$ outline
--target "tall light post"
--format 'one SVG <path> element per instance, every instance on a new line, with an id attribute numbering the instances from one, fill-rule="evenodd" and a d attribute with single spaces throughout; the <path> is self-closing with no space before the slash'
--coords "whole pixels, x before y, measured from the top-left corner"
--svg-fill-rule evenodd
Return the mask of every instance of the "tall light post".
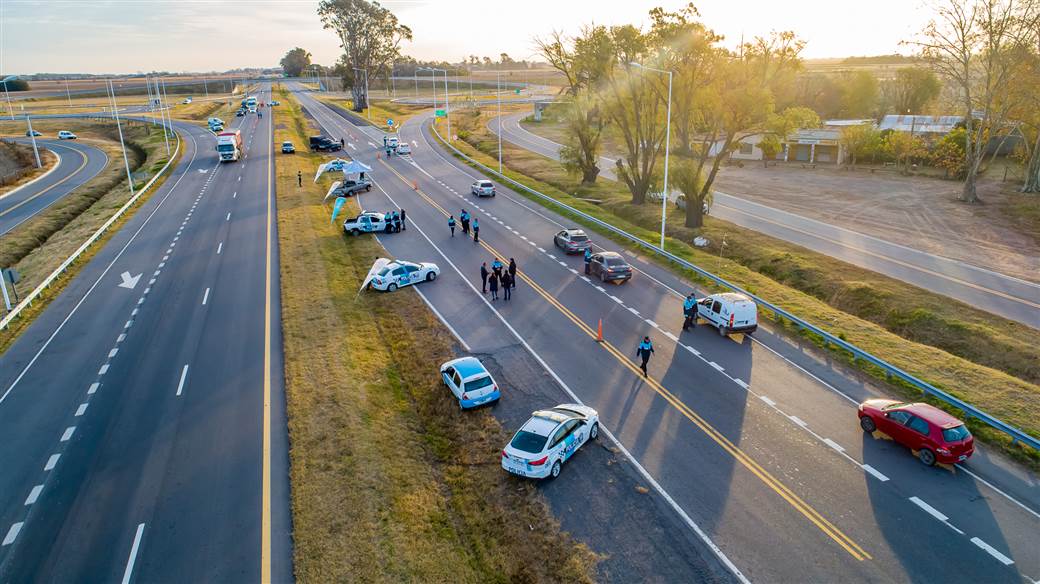
<path id="1" fill-rule="evenodd" d="M 33 130 L 29 114 L 26 114 L 26 119 L 28 130 L 29 135 L 30 135 L 35 157 L 36 164 L 37 168 L 42 168 L 42 163 L 39 154 L 37 143 L 35 139 L 35 133 Z"/>
<path id="2" fill-rule="evenodd" d="M 169 113 L 164 107 L 164 101 L 168 107 L 168 101 L 164 95 L 165 92 L 160 89 L 160 85 L 161 79 L 157 79 L 156 84 L 156 92 L 158 96 L 160 114 L 163 127 L 164 137 L 167 151 L 169 157 L 171 154 L 169 143 L 169 127 L 168 123 L 169 117 Z M 162 85 L 164 89 L 164 83 Z"/>
<path id="3" fill-rule="evenodd" d="M 369 89 L 368 73 L 367 68 L 364 69 L 356 67 L 352 67 L 354 71 L 364 71 L 365 87 L 365 110 L 367 118 L 371 123 L 371 111 L 369 101 L 370 100 Z"/>
<path id="4" fill-rule="evenodd" d="M 661 231 L 660 248 L 664 251 L 665 241 L 666 213 L 669 191 L 668 190 L 668 177 L 670 145 L 670 116 L 673 72 L 669 70 L 663 70 L 650 67 L 634 62 L 629 64 L 642 69 L 669 75 L 668 76 L 668 92 L 666 116 L 666 133 L 665 148 L 664 181 L 662 196 L 662 208 Z M 686 204 L 693 204 L 689 200 Z"/>
<path id="5" fill-rule="evenodd" d="M 68 101 L 70 109 L 72 107 L 70 89 L 69 91 L 69 86 L 68 77 L 65 77 L 65 81 L 67 96 Z"/>
<path id="6" fill-rule="evenodd" d="M 5 94 L 9 107 L 9 115 L 12 122 L 15 118 L 14 119 L 13 107 L 9 95 L 8 86 L 8 82 L 15 79 L 14 75 L 5 77 L 2 81 L 4 88 Z"/>
<path id="7" fill-rule="evenodd" d="M 497 90 L 496 92 L 497 98 L 498 144 L 498 152 L 499 172 L 501 175 L 503 171 L 502 156 L 502 123 L 501 100 L 501 71 L 496 71 L 496 81 Z"/>
<path id="8" fill-rule="evenodd" d="M 121 129 L 121 124 L 119 119 L 117 103 L 116 101 L 114 87 L 110 78 L 108 81 L 108 86 L 110 93 L 114 116 L 117 124 L 117 129 L 121 144 L 131 197 L 134 197 L 134 186 L 131 173 L 129 166 L 128 159 Z"/>
<path id="9" fill-rule="evenodd" d="M 448 92 L 448 73 L 446 69 L 427 67 L 422 68 L 422 70 L 428 70 L 434 73 L 434 76 L 432 77 L 434 90 L 434 102 L 435 116 L 436 114 L 436 90 L 435 73 L 439 71 L 444 73 L 445 105 L 444 110 L 447 123 L 447 131 L 448 135 L 447 140 L 450 142 L 452 138 L 450 123 L 450 114 L 449 110 L 450 106 L 450 102 Z"/>

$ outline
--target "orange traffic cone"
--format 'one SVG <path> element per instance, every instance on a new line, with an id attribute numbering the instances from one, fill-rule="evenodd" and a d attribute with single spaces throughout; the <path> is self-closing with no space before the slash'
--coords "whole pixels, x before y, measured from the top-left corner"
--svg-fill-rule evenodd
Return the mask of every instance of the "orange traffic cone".
<path id="1" fill-rule="evenodd" d="M 602 319 L 599 319 L 598 323 L 597 332 L 596 342 L 604 342 L 602 324 Z"/>
<path id="2" fill-rule="evenodd" d="M 413 190 L 416 190 L 417 192 L 418 188 L 417 181 L 413 180 Z"/>

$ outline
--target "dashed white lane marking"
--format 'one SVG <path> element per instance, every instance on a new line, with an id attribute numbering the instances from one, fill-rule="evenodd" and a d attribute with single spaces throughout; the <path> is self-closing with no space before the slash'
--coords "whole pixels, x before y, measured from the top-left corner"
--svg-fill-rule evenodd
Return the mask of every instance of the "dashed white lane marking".
<path id="1" fill-rule="evenodd" d="M 103 375 L 108 371 L 109 367 L 110 366 L 106 363 L 101 366 L 98 372 L 98 375 Z"/>
<path id="2" fill-rule="evenodd" d="M 793 416 L 789 416 L 789 419 L 796 424 L 802 427 L 806 427 L 807 425 L 808 424 L 796 416 L 791 415 Z"/>
<path id="3" fill-rule="evenodd" d="M 572 268 L 568 268 L 568 269 L 572 274 L 576 275 L 578 274 L 577 270 L 576 270 Z"/>
<path id="4" fill-rule="evenodd" d="M 160 275 L 161 271 L 162 270 L 156 270 L 153 274 L 153 276 L 157 276 Z"/>
<path id="5" fill-rule="evenodd" d="M 543 248 L 539 246 L 537 248 L 539 252 L 546 253 L 546 250 Z"/>
<path id="6" fill-rule="evenodd" d="M 772 407 L 776 407 L 776 402 L 770 398 L 764 395 L 759 395 L 759 399 Z"/>
<path id="7" fill-rule="evenodd" d="M 89 395 L 93 395 L 97 390 L 100 386 L 100 383 L 96 382 L 93 382 L 89 387 L 87 393 Z"/>
<path id="8" fill-rule="evenodd" d="M 700 356 L 700 352 L 696 349 L 691 346 L 685 345 L 684 346 L 687 351 L 695 355 L 696 356 Z"/>
<path id="9" fill-rule="evenodd" d="M 44 470 L 47 471 L 53 470 L 61 456 L 59 452 L 51 455 L 45 465 Z"/>
<path id="10" fill-rule="evenodd" d="M 886 483 L 889 479 L 888 477 L 877 470 L 870 465 L 866 464 L 863 464 L 862 467 L 864 470 L 879 480 Z"/>
<path id="11" fill-rule="evenodd" d="M 87 403 L 81 403 L 77 409 L 74 416 L 78 417 L 82 416 L 85 412 L 89 404 Z"/>
<path id="12" fill-rule="evenodd" d="M 110 359 L 115 356 L 118 352 L 118 350 L 117 348 L 113 348 L 110 352 L 108 356 L 109 360 Z"/>
<path id="13" fill-rule="evenodd" d="M 129 584 L 132 576 L 134 566 L 138 552 L 145 525 L 144 523 L 140 523 L 137 527 L 136 532 L 121 582 L 123 584 Z"/>
<path id="14" fill-rule="evenodd" d="M 222 240 L 218 245 L 217 252 L 216 252 L 218 255 L 221 254 L 222 248 Z"/>
<path id="15" fill-rule="evenodd" d="M 210 291 L 210 288 L 207 287 L 204 293 L 204 296 L 202 301 L 202 305 L 206 305 Z"/>
<path id="16" fill-rule="evenodd" d="M 31 490 L 24 504 L 26 506 L 34 504 L 37 500 L 43 489 L 43 484 L 36 484 Z"/>
<path id="17" fill-rule="evenodd" d="M 944 522 L 948 521 L 948 517 L 931 506 L 916 496 L 911 496 L 909 500 L 934 517 L 940 521 Z"/>
<path id="18" fill-rule="evenodd" d="M 231 216 L 231 215 L 230 211 L 227 215 L 226 220 L 229 221 Z"/>
<path id="19" fill-rule="evenodd" d="M 124 328 L 124 329 L 128 329 L 132 324 L 132 322 L 133 321 L 129 320 L 125 323 Z"/>
<path id="20" fill-rule="evenodd" d="M 241 181 L 241 176 L 238 176 L 237 179 L 237 181 Z"/>
<path id="21" fill-rule="evenodd" d="M 528 238 L 526 236 L 522 235 L 520 235 L 520 238 L 525 241 L 528 241 Z"/>
<path id="22" fill-rule="evenodd" d="M 186 363 L 183 368 L 177 388 L 176 393 L 177 396 L 180 396 L 182 393 L 189 367 Z"/>
<path id="23" fill-rule="evenodd" d="M 595 288 L 599 291 L 604 293 L 606 292 L 604 288 L 601 286 L 596 286 Z"/>
<path id="24" fill-rule="evenodd" d="M 659 324 L 654 321 L 649 319 L 645 319 L 646 324 L 654 328 L 659 328 Z"/>
<path id="25" fill-rule="evenodd" d="M 846 449 L 831 439 L 829 438 L 824 438 L 822 441 L 835 450 L 839 452 L 844 452 Z"/>
<path id="26" fill-rule="evenodd" d="M 988 553 L 1006 566 L 1014 564 L 1014 561 L 1009 558 L 982 540 L 977 537 L 972 537 L 970 541 Z"/>
<path id="27" fill-rule="evenodd" d="M 748 384 L 742 380 L 738 378 L 734 378 L 733 381 L 740 386 L 745 389 L 748 389 Z"/>
<path id="28" fill-rule="evenodd" d="M 673 341 L 677 342 L 679 340 L 678 339 L 675 335 L 668 331 L 664 331 L 664 335 Z"/>
<path id="29" fill-rule="evenodd" d="M 131 311 L 131 316 L 133 317 L 137 315 L 139 311 L 139 308 L 134 308 L 132 312 Z"/>
<path id="30" fill-rule="evenodd" d="M 233 196 L 233 198 L 237 198 L 237 191 L 234 191 Z"/>
<path id="31" fill-rule="evenodd" d="M 561 261 L 558 262 L 562 267 L 567 268 L 568 266 L 565 262 Z"/>
<path id="32" fill-rule="evenodd" d="M 12 544 L 16 539 L 19 532 L 23 525 L 23 522 L 15 522 L 10 528 L 2 543 L 3 547 Z"/>
<path id="33" fill-rule="evenodd" d="M 580 276 L 582 280 L 583 280 L 588 283 L 591 283 L 591 280 L 586 276 Z"/>
<path id="34" fill-rule="evenodd" d="M 529 239 L 528 244 L 532 246 L 536 246 L 536 243 L 534 241 L 530 241 Z"/>
<path id="35" fill-rule="evenodd" d="M 154 277 L 150 279 L 148 285 L 149 283 L 149 286 L 154 284 L 156 281 L 156 277 L 155 279 Z"/>
<path id="36" fill-rule="evenodd" d="M 720 365 L 714 362 L 715 361 L 710 361 L 709 360 L 708 365 L 720 372 L 724 371 L 724 368 Z"/>
<path id="37" fill-rule="evenodd" d="M 66 428 L 60 440 L 62 442 L 67 442 L 72 436 L 76 430 L 76 426 L 71 426 Z"/>
<path id="38" fill-rule="evenodd" d="M 634 315 L 638 317 L 640 316 L 638 311 L 634 308 L 630 306 L 626 306 L 626 309 Z"/>

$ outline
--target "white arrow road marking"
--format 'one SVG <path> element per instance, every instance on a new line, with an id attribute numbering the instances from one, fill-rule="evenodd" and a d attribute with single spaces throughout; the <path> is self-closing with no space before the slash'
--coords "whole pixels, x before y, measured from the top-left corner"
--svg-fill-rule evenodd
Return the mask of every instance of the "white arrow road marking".
<path id="1" fill-rule="evenodd" d="M 117 286 L 129 289 L 134 289 L 142 274 L 139 274 L 136 276 L 131 277 L 130 272 L 124 271 L 121 275 L 122 282 Z"/>
<path id="2" fill-rule="evenodd" d="M 206 169 L 198 169 L 198 172 L 204 174 L 208 172 Z"/>

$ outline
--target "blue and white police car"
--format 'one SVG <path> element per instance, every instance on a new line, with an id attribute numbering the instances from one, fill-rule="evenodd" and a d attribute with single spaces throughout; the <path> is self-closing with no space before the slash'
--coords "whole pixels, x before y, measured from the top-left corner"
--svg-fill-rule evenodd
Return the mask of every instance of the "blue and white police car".
<path id="1" fill-rule="evenodd" d="M 464 357 L 444 363 L 439 369 L 444 382 L 458 401 L 461 409 L 467 409 L 493 402 L 500 399 L 500 390 L 490 373 L 476 357 Z"/>
<path id="2" fill-rule="evenodd" d="M 598 412 L 586 406 L 575 404 L 562 404 L 553 408 L 534 412 L 531 417 L 517 432 L 501 453 L 501 464 L 506 471 L 523 477 L 536 478 L 556 477 L 560 474 L 561 466 L 582 446 L 598 436 L 599 424 Z"/>
<path id="3" fill-rule="evenodd" d="M 374 263 L 361 288 L 363 290 L 370 287 L 377 290 L 393 292 L 399 288 L 421 282 L 429 282 L 434 280 L 439 276 L 440 270 L 436 264 L 430 263 L 416 263 L 400 260 L 393 260 L 385 258 L 379 258 Z"/>

